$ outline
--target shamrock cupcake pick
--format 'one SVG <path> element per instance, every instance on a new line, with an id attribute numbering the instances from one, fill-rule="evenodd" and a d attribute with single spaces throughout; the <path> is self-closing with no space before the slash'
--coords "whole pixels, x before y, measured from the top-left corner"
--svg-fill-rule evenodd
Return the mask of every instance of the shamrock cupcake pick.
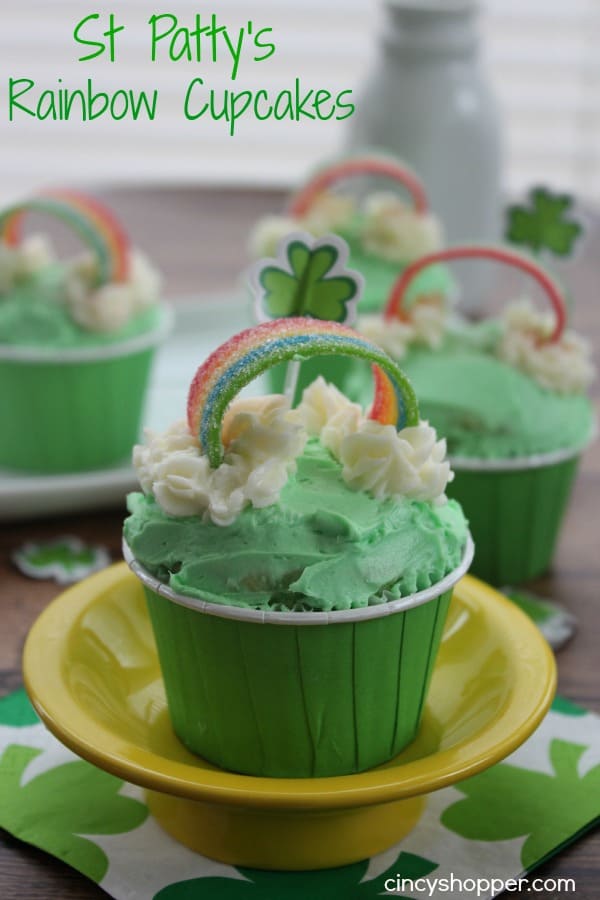
<path id="1" fill-rule="evenodd" d="M 349 254 L 348 245 L 335 235 L 328 235 L 318 240 L 305 233 L 291 233 L 282 239 L 275 259 L 260 260 L 253 270 L 250 283 L 255 295 L 255 311 L 258 322 L 281 317 L 305 316 L 353 325 L 356 320 L 356 309 L 364 283 L 361 273 L 346 268 Z"/>
<path id="2" fill-rule="evenodd" d="M 12 560 L 21 573 L 33 579 L 40 580 L 51 579 L 62 585 L 74 583 L 100 570 L 110 564 L 110 555 L 104 547 L 85 544 L 81 539 L 71 536 L 63 536 L 49 542 L 27 542 L 12 553 Z"/>
<path id="3" fill-rule="evenodd" d="M 307 234 L 291 233 L 281 240 L 276 258 L 260 260 L 251 270 L 249 282 L 254 296 L 255 315 L 260 323 L 274 318 L 303 316 L 340 323 L 353 324 L 356 320 L 356 308 L 365 282 L 358 272 L 346 268 L 349 254 L 348 246 L 344 240 L 334 235 L 316 239 Z M 267 376 L 274 391 L 281 390 L 293 400 L 297 390 L 302 390 L 320 374 L 333 383 L 341 379 L 348 363 L 345 358 L 312 359 L 304 364 L 300 384 L 300 362 L 291 361 L 285 370 L 281 366 L 270 369 Z"/>

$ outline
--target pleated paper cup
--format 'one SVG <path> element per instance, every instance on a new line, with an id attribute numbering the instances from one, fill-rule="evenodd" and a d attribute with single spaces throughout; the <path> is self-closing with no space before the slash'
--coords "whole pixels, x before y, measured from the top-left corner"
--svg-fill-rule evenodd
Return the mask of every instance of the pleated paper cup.
<path id="1" fill-rule="evenodd" d="M 334 776 L 359 772 L 390 760 L 414 739 L 418 730 L 454 584 L 467 572 L 474 551 L 469 537 L 460 565 L 436 585 L 407 597 L 359 609 L 329 612 L 267 612 L 210 603 L 176 593 L 148 573 L 124 544 L 125 560 L 144 586 L 174 730 L 187 748 L 219 767 L 242 774 L 272 777 Z"/>
<path id="2" fill-rule="evenodd" d="M 585 445 L 522 458 L 490 460 L 453 457 L 450 461 L 456 478 L 447 486 L 446 493 L 460 503 L 467 518 L 476 549 L 470 573 L 495 586 L 526 582 L 544 573 L 550 566 L 583 450 L 595 436 L 595 431 Z"/>
<path id="3" fill-rule="evenodd" d="M 151 367 L 158 345 L 162 343 L 171 328 L 172 314 L 165 308 L 159 325 L 151 331 L 128 340 L 93 348 L 50 350 L 5 345 L 0 347 L 0 406 L 4 424 L 0 434 L 0 467 L 33 473 L 52 474 L 100 469 L 127 461 L 138 438 Z"/>

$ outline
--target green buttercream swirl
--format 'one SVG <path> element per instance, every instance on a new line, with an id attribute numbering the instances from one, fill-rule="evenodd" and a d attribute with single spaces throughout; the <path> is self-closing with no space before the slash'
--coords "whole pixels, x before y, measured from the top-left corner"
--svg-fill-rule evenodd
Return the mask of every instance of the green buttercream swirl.
<path id="1" fill-rule="evenodd" d="M 152 330 L 159 325 L 163 312 L 158 304 L 136 315 L 119 330 L 108 333 L 94 333 L 81 328 L 71 317 L 63 295 L 66 267 L 56 264 L 45 268 L 14 285 L 8 294 L 0 296 L 0 344 L 51 349 L 97 347 L 132 338 Z"/>
<path id="2" fill-rule="evenodd" d="M 356 216 L 347 227 L 340 227 L 336 230 L 347 242 L 350 250 L 348 266 L 360 272 L 365 280 L 364 290 L 359 303 L 359 313 L 366 314 L 381 311 L 386 306 L 392 287 L 406 267 L 396 262 L 392 262 L 365 250 L 360 239 L 360 231 L 364 218 Z M 432 264 L 417 275 L 410 284 L 407 294 L 407 303 L 421 295 L 440 294 L 447 297 L 455 291 L 455 282 L 446 266 L 439 264 Z"/>
<path id="3" fill-rule="evenodd" d="M 220 527 L 199 516 L 172 517 L 164 513 L 152 497 L 137 493 L 128 496 L 129 515 L 124 524 L 124 535 L 134 555 L 148 571 L 180 593 L 221 604 L 260 609 L 284 609 L 328 611 L 356 608 L 411 594 L 438 582 L 460 564 L 467 537 L 467 524 L 460 507 L 454 500 L 439 506 L 403 498 L 376 499 L 365 493 L 351 490 L 342 479 L 341 466 L 315 438 L 310 440 L 275 505 L 260 509 L 247 506 L 230 526 Z"/>
<path id="4" fill-rule="evenodd" d="M 441 348 L 411 347 L 401 361 L 402 368 L 409 377 L 419 398 L 421 416 L 446 438 L 449 455 L 485 459 L 502 459 L 527 456 L 583 446 L 592 434 L 594 417 L 591 403 L 585 395 L 562 394 L 543 388 L 532 378 L 494 356 L 491 351 L 500 332 L 499 323 L 492 320 L 478 325 L 464 325 L 448 334 Z M 373 390 L 367 374 L 356 366 L 342 388 L 350 398 L 368 406 Z"/>

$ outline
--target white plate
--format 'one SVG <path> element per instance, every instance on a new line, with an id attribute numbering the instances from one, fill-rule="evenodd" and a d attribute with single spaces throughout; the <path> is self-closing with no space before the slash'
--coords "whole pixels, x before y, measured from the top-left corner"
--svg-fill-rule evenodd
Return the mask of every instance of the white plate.
<path id="1" fill-rule="evenodd" d="M 174 303 L 175 321 L 173 333 L 158 355 L 151 382 L 146 413 L 143 420 L 151 429 L 162 430 L 175 420 L 185 416 L 187 390 L 197 368 L 213 349 L 237 331 L 251 324 L 248 302 L 241 298 L 213 297 Z M 0 470 L 0 521 L 13 521 L 32 517 L 115 507 L 123 502 L 125 494 L 139 486 L 130 464 L 105 470 L 73 474 L 29 476 Z"/>

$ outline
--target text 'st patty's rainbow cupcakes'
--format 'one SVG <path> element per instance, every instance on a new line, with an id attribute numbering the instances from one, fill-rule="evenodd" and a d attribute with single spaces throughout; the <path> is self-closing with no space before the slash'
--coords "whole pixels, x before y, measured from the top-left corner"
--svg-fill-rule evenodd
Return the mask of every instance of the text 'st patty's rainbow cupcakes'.
<path id="1" fill-rule="evenodd" d="M 360 313 L 378 312 L 382 309 L 392 286 L 404 268 L 421 256 L 440 248 L 443 236 L 440 222 L 430 210 L 424 187 L 418 178 L 406 165 L 395 159 L 372 155 L 344 159 L 323 168 L 292 196 L 285 215 L 266 217 L 256 224 L 251 240 L 251 253 L 258 258 L 276 256 L 282 241 L 289 233 L 303 232 L 318 238 L 334 233 L 344 238 L 350 250 L 348 265 L 363 275 L 364 285 L 358 307 Z M 411 288 L 411 296 L 445 297 L 452 292 L 453 283 L 445 266 L 436 265 L 423 272 Z M 333 383 L 341 385 L 350 365 L 346 359 L 317 359 L 308 362 L 303 368 L 299 390 L 307 386 L 320 374 Z M 269 377 L 271 388 L 278 391 L 283 389 L 283 367 L 274 367 Z M 361 195 L 337 191 L 354 181 Z"/>
<path id="2" fill-rule="evenodd" d="M 452 475 L 445 457 L 445 444 L 419 415 L 415 394 L 402 372 L 381 350 L 342 324 L 288 317 L 241 332 L 216 350 L 199 369 L 190 388 L 187 420 L 174 424 L 165 434 L 148 434 L 146 444 L 135 449 L 134 459 L 144 493 L 130 495 L 124 531 L 127 561 L 144 583 L 175 731 L 190 749 L 226 769 L 256 775 L 296 777 L 335 775 L 360 771 L 390 759 L 416 736 L 454 582 L 466 571 L 472 551 L 466 522 L 458 503 L 445 500 L 445 488 Z M 321 378 L 307 390 L 295 409 L 283 395 L 235 399 L 241 388 L 275 363 L 331 353 L 345 354 L 374 365 L 375 401 L 369 417 Z"/>
<path id="3" fill-rule="evenodd" d="M 477 546 L 473 572 L 495 584 L 516 583 L 539 575 L 549 566 L 580 454 L 594 433 L 594 412 L 586 392 L 594 374 L 587 343 L 567 327 L 563 293 L 548 274 L 528 258 L 507 249 L 488 247 L 457 247 L 424 257 L 405 272 L 392 291 L 384 316 L 362 318 L 357 327 L 401 362 L 418 392 L 422 412 L 447 439 L 449 453 L 456 476 L 448 492 L 462 503 Z M 413 278 L 430 263 L 464 258 L 481 258 L 499 261 L 525 271 L 541 286 L 552 305 L 552 314 L 539 313 L 527 299 L 514 302 L 500 317 L 473 324 L 453 317 L 448 306 L 408 301 L 407 288 Z M 372 389 L 357 366 L 345 385 L 350 397 L 366 401 Z"/>
<path id="4" fill-rule="evenodd" d="M 77 192 L 63 191 L 44 194 L 0 212 L 0 403 L 4 425 L 0 439 L 0 467 L 43 473 L 73 472 L 106 467 L 126 460 L 137 438 L 150 367 L 157 345 L 168 331 L 170 316 L 159 302 L 160 278 L 144 257 L 132 248 L 118 221 L 98 201 Z M 87 246 L 89 253 L 68 263 L 57 262 L 43 237 L 21 238 L 22 219 L 29 212 L 46 214 L 66 224 Z"/>

